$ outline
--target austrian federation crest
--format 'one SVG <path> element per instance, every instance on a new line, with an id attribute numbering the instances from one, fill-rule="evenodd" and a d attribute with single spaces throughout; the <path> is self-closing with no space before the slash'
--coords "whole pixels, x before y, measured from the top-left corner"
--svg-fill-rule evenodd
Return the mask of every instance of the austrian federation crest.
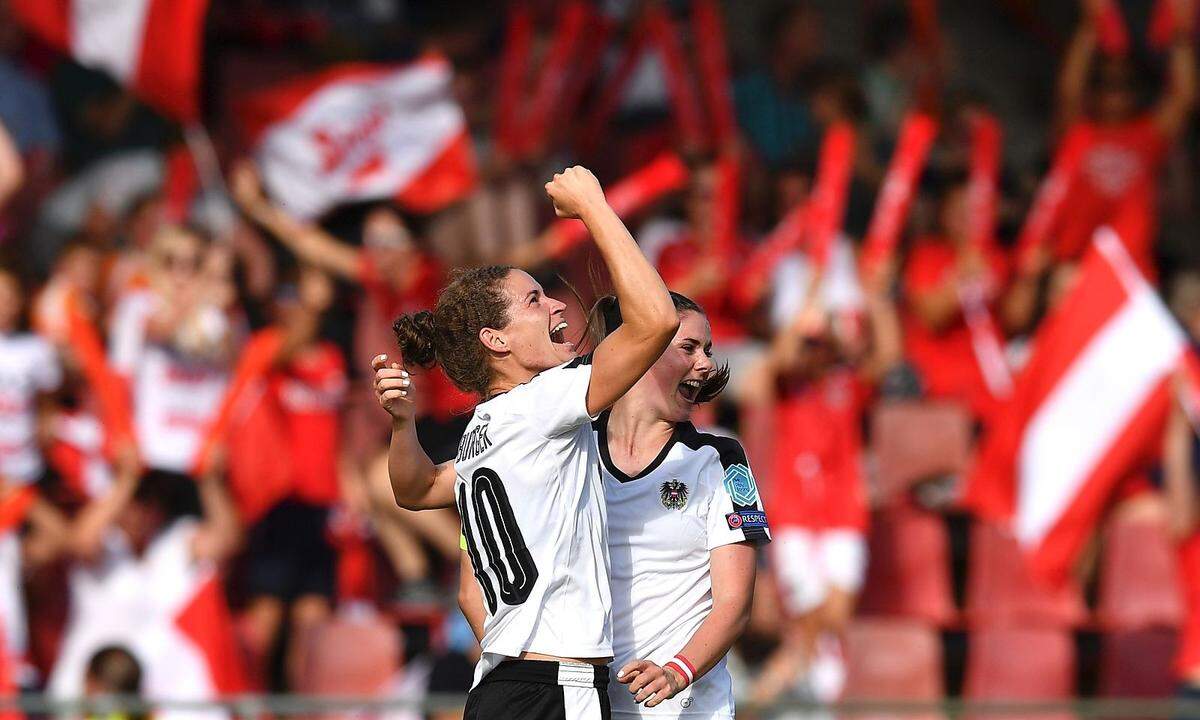
<path id="1" fill-rule="evenodd" d="M 660 487 L 660 493 L 662 505 L 667 509 L 680 510 L 684 508 L 687 501 L 688 491 L 688 487 L 677 479 L 671 479 L 662 483 Z"/>

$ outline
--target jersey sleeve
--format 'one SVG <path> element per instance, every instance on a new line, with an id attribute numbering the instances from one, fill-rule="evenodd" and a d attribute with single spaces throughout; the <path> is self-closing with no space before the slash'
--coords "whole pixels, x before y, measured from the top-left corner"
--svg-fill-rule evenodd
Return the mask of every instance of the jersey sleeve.
<path id="1" fill-rule="evenodd" d="M 706 485 L 710 494 L 707 518 L 707 549 L 711 550 L 724 545 L 748 541 L 760 545 L 770 542 L 771 538 L 766 515 L 756 484 L 743 448 L 737 441 L 730 438 L 723 438 L 716 457 L 706 464 L 704 471 Z"/>
<path id="2" fill-rule="evenodd" d="M 521 400 L 525 405 L 524 412 L 530 423 L 546 437 L 554 437 L 566 434 L 595 419 L 587 410 L 586 399 L 592 371 L 591 356 L 587 355 L 561 366 L 543 372 L 529 384 L 527 396 Z"/>

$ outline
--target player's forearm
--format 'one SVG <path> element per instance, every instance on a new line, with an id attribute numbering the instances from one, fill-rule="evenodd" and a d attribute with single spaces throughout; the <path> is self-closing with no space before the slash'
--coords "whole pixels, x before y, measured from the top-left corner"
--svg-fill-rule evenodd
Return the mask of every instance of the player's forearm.
<path id="1" fill-rule="evenodd" d="M 711 612 L 679 653 L 694 665 L 696 678 L 703 676 L 724 657 L 744 631 L 749 621 L 755 580 L 755 550 L 748 543 L 721 546 L 711 553 L 710 572 L 712 579 L 713 605 Z"/>
<path id="2" fill-rule="evenodd" d="M 730 650 L 735 642 L 744 632 L 750 618 L 750 602 L 722 603 L 715 602 L 712 611 L 679 653 L 686 658 L 695 666 L 696 680 L 713 668 Z"/>
<path id="3" fill-rule="evenodd" d="M 389 448 L 388 463 L 389 478 L 396 503 L 401 507 L 411 510 L 422 510 L 441 506 L 429 503 L 436 479 L 437 468 L 422 448 L 417 438 L 414 423 L 410 420 L 394 420 Z"/>
<path id="4" fill-rule="evenodd" d="M 666 287 L 658 273 L 647 259 L 615 212 L 607 204 L 596 204 L 587 209 L 581 216 L 601 253 L 613 281 L 615 292 L 620 303 L 623 325 L 646 342 L 659 342 L 665 347 L 678 326 L 678 319 Z"/>

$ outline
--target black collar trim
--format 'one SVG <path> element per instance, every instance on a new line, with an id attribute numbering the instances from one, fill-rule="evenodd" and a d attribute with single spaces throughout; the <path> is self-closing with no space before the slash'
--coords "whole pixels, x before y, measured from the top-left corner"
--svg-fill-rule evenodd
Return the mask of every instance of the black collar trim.
<path id="1" fill-rule="evenodd" d="M 645 477 L 658 468 L 665 460 L 670 451 L 679 439 L 681 423 L 675 424 L 671 435 L 658 454 L 648 465 L 634 476 L 629 476 L 617 467 L 610 457 L 607 429 L 608 422 L 611 411 L 606 409 L 594 423 L 598 436 L 597 441 L 601 462 L 606 470 L 621 483 L 631 482 Z"/>

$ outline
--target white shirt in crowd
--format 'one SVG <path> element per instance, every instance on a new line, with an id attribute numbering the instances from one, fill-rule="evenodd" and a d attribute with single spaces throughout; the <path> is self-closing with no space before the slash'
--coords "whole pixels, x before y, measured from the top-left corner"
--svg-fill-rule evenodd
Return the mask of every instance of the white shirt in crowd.
<path id="1" fill-rule="evenodd" d="M 111 333 L 110 359 L 115 369 L 130 381 L 133 398 L 135 431 L 144 462 L 149 468 L 187 473 L 191 468 L 199 445 L 223 398 L 228 380 L 228 370 L 223 364 L 187 357 L 168 346 L 151 342 L 146 336 L 146 327 L 158 301 L 157 296 L 150 291 L 139 291 L 127 295 L 120 300 L 114 312 Z"/>
<path id="2" fill-rule="evenodd" d="M 29 334 L 0 334 L 0 474 L 6 481 L 21 484 L 28 484 L 37 481 L 45 468 L 37 440 L 37 395 L 57 390 L 62 380 L 61 369 L 52 346 L 37 336 Z"/>
<path id="3" fill-rule="evenodd" d="M 612 656 L 611 609 L 603 491 L 599 476 L 597 453 L 585 400 L 592 370 L 585 357 L 543 372 L 530 381 L 478 405 L 466 429 L 456 459 L 456 496 L 468 553 L 482 594 L 486 613 L 481 658 L 476 670 L 476 684 L 503 659 L 526 651 L 570 658 L 596 658 Z"/>
<path id="4" fill-rule="evenodd" d="M 634 659 L 646 659 L 663 666 L 681 651 L 713 609 L 709 552 L 721 546 L 740 542 L 769 543 L 769 527 L 745 453 L 736 439 L 698 432 L 689 422 L 679 423 L 658 457 L 636 477 L 629 477 L 614 465 L 608 455 L 607 413 L 594 423 L 601 460 L 608 517 L 608 536 L 613 604 L 614 672 Z M 734 718 L 732 682 L 723 658 L 715 667 L 675 697 L 652 708 L 636 704 L 627 686 L 610 679 L 609 694 L 614 718 Z"/>

